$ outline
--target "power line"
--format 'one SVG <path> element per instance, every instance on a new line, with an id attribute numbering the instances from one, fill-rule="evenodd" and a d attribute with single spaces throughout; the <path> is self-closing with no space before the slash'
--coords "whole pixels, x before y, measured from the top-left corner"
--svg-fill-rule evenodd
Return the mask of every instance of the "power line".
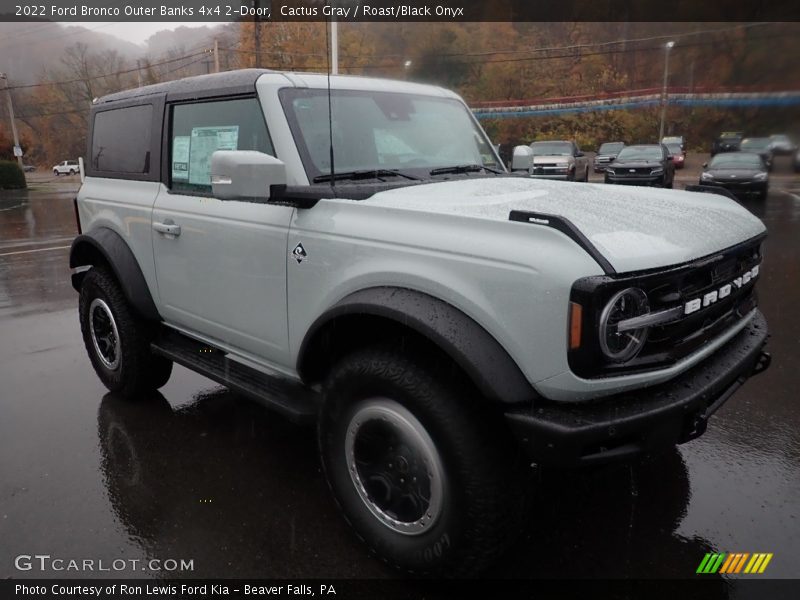
<path id="1" fill-rule="evenodd" d="M 83 78 L 68 80 L 19 85 L 15 86 L 9 86 L 9 90 L 25 89 L 84 82 L 86 81 L 106 78 L 136 72 L 140 70 L 139 66 L 134 68 Z M 150 63 L 148 67 L 154 67 L 172 63 L 190 58 L 207 54 L 208 51 L 203 51 L 154 63 Z"/>

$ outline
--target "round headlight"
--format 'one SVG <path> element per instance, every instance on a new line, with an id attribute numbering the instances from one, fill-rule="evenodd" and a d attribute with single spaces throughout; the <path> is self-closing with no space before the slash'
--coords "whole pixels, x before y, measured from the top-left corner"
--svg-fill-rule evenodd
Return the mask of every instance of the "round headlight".
<path id="1" fill-rule="evenodd" d="M 617 293 L 611 298 L 602 311 L 599 327 L 599 339 L 601 348 L 606 357 L 615 362 L 625 362 L 635 357 L 645 344 L 649 328 L 643 327 L 633 329 L 629 328 L 619 331 L 618 322 L 644 315 L 649 313 L 649 304 L 645 292 L 638 288 L 627 288 Z"/>

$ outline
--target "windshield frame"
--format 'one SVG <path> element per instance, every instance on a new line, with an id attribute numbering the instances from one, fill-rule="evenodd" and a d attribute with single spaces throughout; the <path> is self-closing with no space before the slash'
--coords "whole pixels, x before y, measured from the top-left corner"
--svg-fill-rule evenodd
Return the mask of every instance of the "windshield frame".
<path id="1" fill-rule="evenodd" d="M 534 152 L 532 156 L 575 156 L 578 150 L 572 142 L 564 140 L 542 140 L 529 143 L 529 147 Z M 539 145 L 546 145 L 544 144 L 561 145 L 569 148 L 569 150 L 566 154 L 562 153 L 545 152 L 540 154 L 535 152 L 534 146 Z"/>
<path id="2" fill-rule="evenodd" d="M 760 151 L 768 151 L 773 141 L 769 138 L 742 138 L 740 145 L 740 150 L 755 153 L 760 153 Z M 745 149 L 746 145 L 751 148 Z"/>
<path id="3" fill-rule="evenodd" d="M 746 169 L 751 168 L 766 171 L 766 167 L 762 159 L 759 154 L 752 152 L 729 152 L 718 154 L 713 157 L 705 170 L 728 169 Z M 755 166 L 750 162 L 740 161 L 736 160 L 746 155 L 748 158 L 752 157 L 759 166 Z"/>
<path id="4" fill-rule="evenodd" d="M 663 161 L 665 158 L 664 146 L 654 145 L 629 145 L 622 149 L 615 159 L 622 162 L 627 161 Z M 644 149 L 661 152 L 659 158 L 653 157 L 645 157 L 641 156 L 627 157 L 621 155 L 627 150 L 631 150 L 630 154 L 635 151 L 635 149 Z M 668 150 L 666 154 L 670 154 Z"/>
<path id="5" fill-rule="evenodd" d="M 320 171 L 312 158 L 296 114 L 292 107 L 292 103 L 295 99 L 304 95 L 327 96 L 328 90 L 321 87 L 298 88 L 294 87 L 284 87 L 277 91 L 280 103 L 306 176 L 310 185 L 331 185 L 331 181 L 314 183 L 314 179 L 331 174 L 329 171 Z M 507 169 L 490 139 L 472 112 L 460 98 L 448 96 L 440 96 L 400 91 L 386 91 L 374 89 L 333 89 L 329 92 L 335 97 L 384 95 L 385 96 L 404 96 L 409 98 L 442 103 L 460 107 L 467 116 L 475 132 L 490 151 L 494 161 L 493 165 L 475 163 L 486 168 L 488 173 L 492 168 L 507 174 Z M 396 170 L 414 177 L 405 180 L 411 185 L 423 180 L 435 181 L 440 177 L 429 174 L 432 169 L 458 166 L 455 164 L 444 163 L 440 165 L 415 166 L 399 169 L 392 167 L 376 167 L 375 171 L 388 170 Z M 347 185 L 358 184 L 373 184 L 369 179 L 355 181 L 346 181 Z M 459 176 L 470 177 L 476 175 L 468 173 L 448 174 L 448 177 Z M 340 171 L 336 164 L 336 159 L 334 154 L 334 172 Z M 351 171 L 349 167 L 342 167 L 340 172 Z M 373 168 L 364 166 L 362 170 L 370 170 Z M 378 175 L 375 179 L 381 179 Z"/>
<path id="6" fill-rule="evenodd" d="M 598 148 L 597 153 L 602 155 L 614 153 L 618 154 L 618 153 L 627 146 L 624 142 L 606 142 L 601 144 Z M 608 146 L 614 146 L 614 149 L 609 150 L 607 147 L 604 151 L 604 148 Z"/>

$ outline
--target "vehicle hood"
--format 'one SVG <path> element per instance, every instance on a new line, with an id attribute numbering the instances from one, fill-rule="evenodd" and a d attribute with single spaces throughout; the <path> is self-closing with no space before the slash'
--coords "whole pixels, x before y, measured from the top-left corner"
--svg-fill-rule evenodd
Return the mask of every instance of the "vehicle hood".
<path id="1" fill-rule="evenodd" d="M 510 210 L 530 211 L 569 218 L 619 273 L 675 265 L 712 254 L 765 232 L 762 222 L 734 201 L 720 195 L 673 190 L 628 188 L 620 186 L 549 181 L 518 177 L 495 177 L 416 185 L 380 192 L 361 202 L 380 207 L 442 214 L 487 220 L 508 221 Z M 531 235 L 536 235 L 537 225 L 531 225 Z M 519 227 L 518 223 L 509 222 L 509 227 Z"/>
<path id="2" fill-rule="evenodd" d="M 763 172 L 764 171 L 753 169 L 710 169 L 705 172 L 711 174 L 714 178 L 727 179 L 732 178 L 745 180 L 754 178 L 756 174 Z"/>
<path id="3" fill-rule="evenodd" d="M 616 160 L 609 166 L 620 168 L 644 168 L 648 167 L 652 168 L 661 167 L 662 165 L 661 161 L 657 160 Z"/>
<path id="4" fill-rule="evenodd" d="M 533 163 L 536 164 L 561 163 L 568 163 L 573 160 L 573 157 L 565 155 L 538 155 L 533 157 Z"/>

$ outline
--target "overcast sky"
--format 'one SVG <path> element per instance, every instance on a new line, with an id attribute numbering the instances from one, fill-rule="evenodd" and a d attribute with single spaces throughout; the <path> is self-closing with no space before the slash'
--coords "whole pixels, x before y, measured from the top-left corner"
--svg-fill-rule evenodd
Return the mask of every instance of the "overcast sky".
<path id="1" fill-rule="evenodd" d="M 192 27 L 213 26 L 220 23 L 213 22 L 97 22 L 71 22 L 62 24 L 67 25 L 75 25 L 84 27 L 91 30 L 110 34 L 130 42 L 138 44 L 143 44 L 146 39 L 159 31 L 168 29 L 173 30 L 181 26 Z"/>

